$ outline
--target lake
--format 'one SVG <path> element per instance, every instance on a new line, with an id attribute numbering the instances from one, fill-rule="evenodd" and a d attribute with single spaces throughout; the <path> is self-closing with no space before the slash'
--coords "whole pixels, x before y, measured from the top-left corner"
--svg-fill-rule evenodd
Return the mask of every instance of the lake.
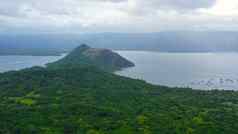
<path id="1" fill-rule="evenodd" d="M 0 56 L 0 72 L 12 71 L 13 70 L 18 70 L 31 67 L 34 66 L 45 66 L 45 64 L 53 62 L 58 60 L 64 57 L 67 54 L 63 54 L 60 56 Z"/>
<path id="2" fill-rule="evenodd" d="M 136 66 L 132 68 L 128 68 L 121 71 L 116 72 L 116 74 L 133 78 L 141 79 L 154 84 L 161 85 L 165 85 L 175 87 L 177 86 L 182 87 L 191 87 L 197 89 L 217 89 L 234 90 L 238 89 L 238 53 L 166 53 L 143 51 L 116 51 L 121 55 L 135 63 Z"/>
<path id="3" fill-rule="evenodd" d="M 116 72 L 116 74 L 133 78 L 141 79 L 153 84 L 161 85 L 165 85 L 173 87 L 177 86 L 182 87 L 191 87 L 197 89 L 217 89 L 234 90 L 238 89 L 238 53 L 165 53 L 145 51 L 115 51 L 124 57 L 130 60 L 136 64 L 136 66 L 131 68 L 124 69 L 121 71 Z M 53 62 L 59 60 L 67 54 L 63 54 L 62 56 L 0 56 L 0 72 L 4 72 L 14 70 L 18 70 L 35 66 L 43 66 L 47 63 Z"/>

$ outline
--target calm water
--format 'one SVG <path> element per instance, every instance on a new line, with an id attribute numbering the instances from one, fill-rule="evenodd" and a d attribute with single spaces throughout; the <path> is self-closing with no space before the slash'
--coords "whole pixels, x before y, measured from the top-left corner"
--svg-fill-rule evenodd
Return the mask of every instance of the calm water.
<path id="1" fill-rule="evenodd" d="M 48 63 L 56 61 L 60 59 L 66 55 L 64 54 L 61 55 L 63 56 L 0 56 L 0 72 L 12 71 L 13 70 L 18 70 L 31 67 L 34 66 L 43 66 Z"/>
<path id="2" fill-rule="evenodd" d="M 132 51 L 117 51 L 118 53 L 132 61 L 137 65 L 132 68 L 128 68 L 118 72 L 116 72 L 117 74 L 134 78 L 142 79 L 154 84 L 171 86 L 190 87 L 198 89 L 217 89 L 238 90 L 238 53 L 164 53 L 154 52 Z M 58 60 L 65 56 L 65 54 L 61 56 L 0 56 L 0 72 L 4 72 L 14 70 L 18 70 L 34 66 L 43 66 L 47 63 L 53 62 Z"/>
<path id="3" fill-rule="evenodd" d="M 238 90 L 238 53 L 164 53 L 154 52 L 132 51 L 118 51 L 118 53 L 132 61 L 137 65 L 132 68 L 125 69 L 116 73 L 120 75 L 146 80 L 148 82 L 155 84 L 171 86 L 191 87 L 198 89 L 215 89 Z"/>

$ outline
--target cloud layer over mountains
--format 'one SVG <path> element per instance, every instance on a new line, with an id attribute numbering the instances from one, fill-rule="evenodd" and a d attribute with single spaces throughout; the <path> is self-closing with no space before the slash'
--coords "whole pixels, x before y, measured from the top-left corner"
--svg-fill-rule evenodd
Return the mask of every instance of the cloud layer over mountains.
<path id="1" fill-rule="evenodd" d="M 238 1 L 224 0 L 10 0 L 6 1 L 1 1 L 0 8 L 0 31 L 10 32 L 19 31 L 27 32 L 28 31 L 55 32 L 109 32 L 152 32 L 164 30 L 237 30 L 238 28 Z"/>

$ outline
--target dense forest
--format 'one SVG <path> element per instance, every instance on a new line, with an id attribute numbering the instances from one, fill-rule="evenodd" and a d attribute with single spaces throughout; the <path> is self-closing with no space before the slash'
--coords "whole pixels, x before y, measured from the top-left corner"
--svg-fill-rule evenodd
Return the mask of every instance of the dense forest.
<path id="1" fill-rule="evenodd" d="M 158 86 L 149 84 L 144 81 L 118 76 L 110 72 L 101 69 L 94 65 L 89 65 L 71 64 L 70 66 L 58 67 L 49 67 L 45 68 L 39 67 L 35 67 L 18 71 L 13 71 L 0 74 L 0 134 L 238 134 L 238 92 L 232 91 L 216 91 L 218 90 L 209 91 L 193 90 L 189 88 L 171 88 L 163 86 Z"/>

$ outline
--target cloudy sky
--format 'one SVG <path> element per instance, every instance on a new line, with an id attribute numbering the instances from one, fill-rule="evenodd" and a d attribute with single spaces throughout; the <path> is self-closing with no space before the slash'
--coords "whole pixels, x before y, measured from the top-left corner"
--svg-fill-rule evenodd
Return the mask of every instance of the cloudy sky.
<path id="1" fill-rule="evenodd" d="M 44 32 L 154 32 L 170 30 L 238 30 L 238 0 L 1 0 L 0 5 L 0 32 L 29 32 L 33 31 Z"/>

